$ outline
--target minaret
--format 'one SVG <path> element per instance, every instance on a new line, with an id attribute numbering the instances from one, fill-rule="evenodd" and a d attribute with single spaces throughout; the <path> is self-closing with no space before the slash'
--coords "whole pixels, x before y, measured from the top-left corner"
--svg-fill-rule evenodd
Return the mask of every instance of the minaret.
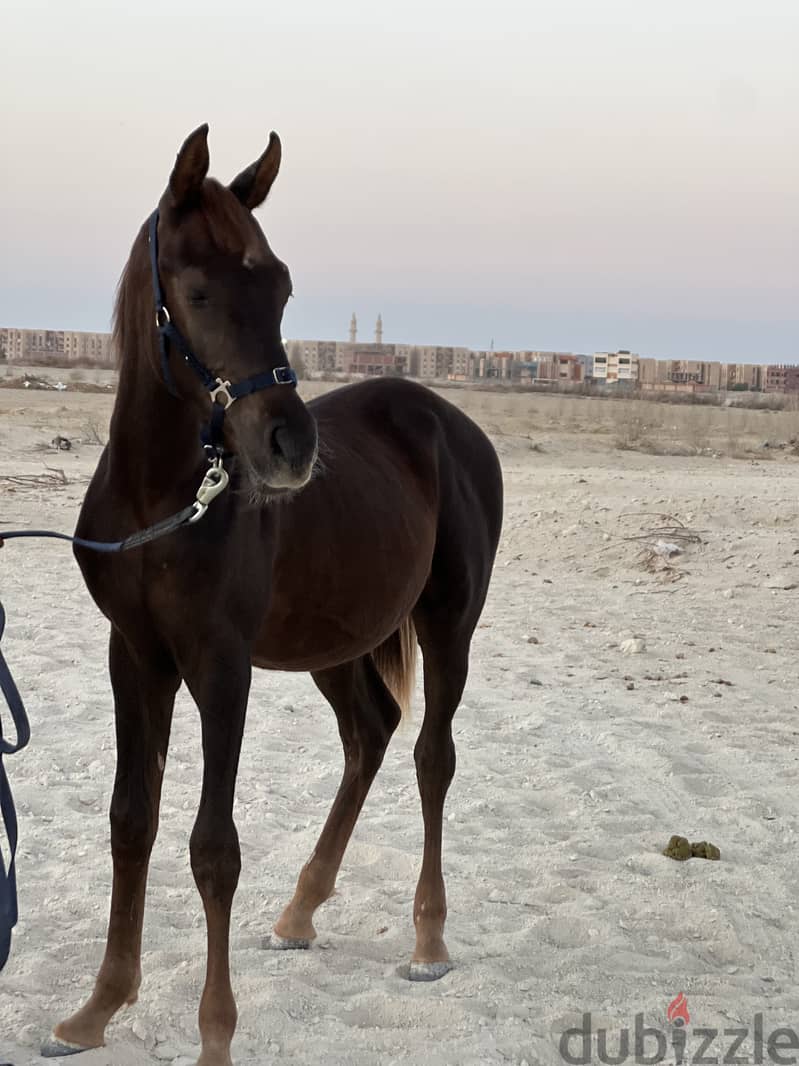
<path id="1" fill-rule="evenodd" d="M 381 314 L 378 314 L 375 330 L 375 340 L 376 344 L 382 344 L 383 330 L 382 318 Z"/>
<path id="2" fill-rule="evenodd" d="M 349 339 L 350 343 L 355 343 L 357 338 L 357 321 L 355 311 L 352 314 L 349 331 Z"/>

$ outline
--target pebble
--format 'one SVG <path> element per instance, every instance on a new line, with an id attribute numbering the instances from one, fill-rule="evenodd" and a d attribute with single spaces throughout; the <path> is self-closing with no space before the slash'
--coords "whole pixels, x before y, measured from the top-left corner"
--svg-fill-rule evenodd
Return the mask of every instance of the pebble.
<path id="1" fill-rule="evenodd" d="M 646 643 L 642 638 L 636 637 L 624 640 L 619 644 L 619 648 L 622 654 L 626 655 L 641 654 L 646 650 Z"/>

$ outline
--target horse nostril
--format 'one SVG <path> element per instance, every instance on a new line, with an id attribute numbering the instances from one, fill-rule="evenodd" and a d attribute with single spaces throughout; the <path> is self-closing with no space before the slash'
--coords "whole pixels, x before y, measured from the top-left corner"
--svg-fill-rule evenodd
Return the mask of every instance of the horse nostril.
<path id="1" fill-rule="evenodd" d="M 270 433 L 270 445 L 273 456 L 286 458 L 285 450 L 281 443 L 281 439 L 284 435 L 285 425 L 281 423 L 273 427 Z"/>

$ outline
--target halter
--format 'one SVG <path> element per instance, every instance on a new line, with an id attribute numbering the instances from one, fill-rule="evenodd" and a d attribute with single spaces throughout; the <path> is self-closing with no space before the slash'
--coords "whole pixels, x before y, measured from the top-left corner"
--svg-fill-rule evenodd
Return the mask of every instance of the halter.
<path id="1" fill-rule="evenodd" d="M 173 396 L 177 396 L 169 368 L 169 355 L 170 343 L 178 348 L 187 364 L 199 378 L 208 392 L 212 404 L 209 422 L 203 429 L 201 439 L 209 462 L 219 466 L 225 455 L 223 444 L 223 426 L 225 412 L 237 399 L 276 385 L 297 386 L 296 373 L 286 364 L 247 378 L 234 384 L 214 375 L 194 354 L 185 339 L 172 321 L 165 303 L 158 268 L 158 249 L 157 230 L 160 212 L 157 208 L 151 215 L 148 223 L 150 256 L 155 307 L 155 323 L 158 330 L 162 371 L 165 383 Z"/>

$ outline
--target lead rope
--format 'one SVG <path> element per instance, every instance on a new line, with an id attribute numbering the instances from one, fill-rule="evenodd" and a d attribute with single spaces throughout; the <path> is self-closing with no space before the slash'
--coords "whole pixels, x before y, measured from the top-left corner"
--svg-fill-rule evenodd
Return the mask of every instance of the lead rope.
<path id="1" fill-rule="evenodd" d="M 30 725 L 23 702 L 10 670 L 0 647 L 0 688 L 10 711 L 16 735 L 14 743 L 4 737 L 0 716 L 0 814 L 8 847 L 8 867 L 0 849 L 0 972 L 4 967 L 9 956 L 12 931 L 18 920 L 18 907 L 15 861 L 18 838 L 17 818 L 9 781 L 2 757 L 20 752 L 30 740 Z M 217 456 L 206 473 L 192 504 L 172 516 L 116 542 L 94 541 L 46 530 L 0 531 L 0 548 L 5 540 L 24 538 L 49 538 L 63 540 L 93 551 L 109 554 L 123 552 L 154 541 L 184 526 L 198 522 L 207 511 L 210 504 L 229 484 L 229 476 L 222 464 L 221 458 Z M 4 632 L 6 615 L 0 600 L 0 643 Z"/>

